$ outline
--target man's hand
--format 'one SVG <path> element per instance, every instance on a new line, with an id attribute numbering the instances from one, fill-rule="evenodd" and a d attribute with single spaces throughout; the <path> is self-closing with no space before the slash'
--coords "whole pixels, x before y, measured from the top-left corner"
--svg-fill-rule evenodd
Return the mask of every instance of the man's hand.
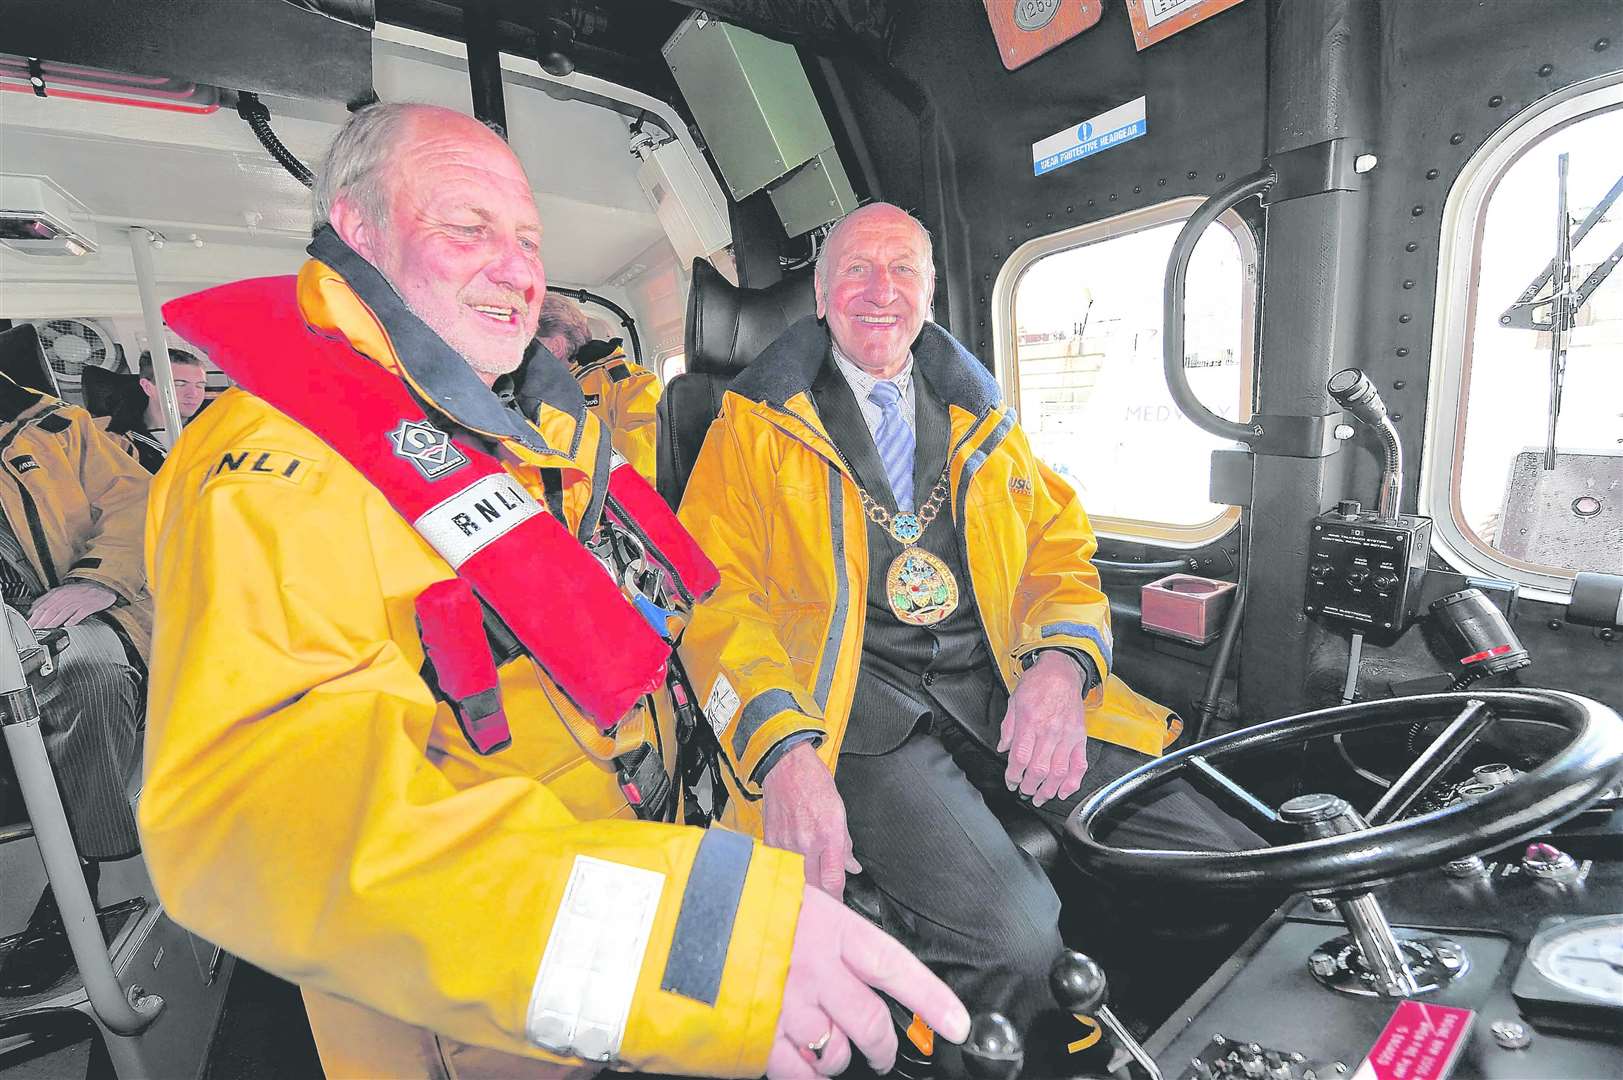
<path id="1" fill-rule="evenodd" d="M 821 888 L 837 901 L 843 900 L 845 874 L 862 872 L 854 856 L 843 804 L 831 774 L 809 742 L 791 748 L 769 771 L 763 782 L 764 840 L 768 845 L 804 855 L 807 884 Z"/>
<path id="2" fill-rule="evenodd" d="M 853 1043 L 879 1074 L 888 1071 L 893 1065 L 898 1042 L 888 1007 L 869 987 L 879 988 L 924 1020 L 938 1035 L 961 1044 L 969 1033 L 969 1014 L 951 990 L 894 939 L 814 887 L 807 886 L 799 919 L 778 1023 L 768 1061 L 767 1080 L 795 1080 L 839 1074 L 850 1064 Z"/>
<path id="3" fill-rule="evenodd" d="M 90 582 L 77 581 L 58 586 L 43 593 L 33 604 L 27 618 L 28 625 L 35 630 L 77 625 L 89 616 L 112 606 L 118 598 L 115 592 L 102 585 Z"/>
<path id="4" fill-rule="evenodd" d="M 1005 777 L 1008 788 L 1032 797 L 1038 807 L 1053 797 L 1066 798 L 1078 791 L 1087 768 L 1084 676 L 1078 663 L 1063 653 L 1053 650 L 1042 653 L 1020 680 L 1008 703 L 997 750 L 1009 754 Z"/>

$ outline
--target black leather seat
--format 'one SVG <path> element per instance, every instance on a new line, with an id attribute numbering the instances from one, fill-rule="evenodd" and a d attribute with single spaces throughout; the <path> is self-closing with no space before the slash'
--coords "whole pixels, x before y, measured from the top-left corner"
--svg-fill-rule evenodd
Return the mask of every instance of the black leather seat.
<path id="1" fill-rule="evenodd" d="M 685 331 L 685 372 L 669 381 L 658 407 L 657 487 L 671 507 L 677 507 L 712 421 L 718 413 L 728 384 L 791 324 L 816 310 L 811 272 L 800 272 L 762 290 L 733 286 L 709 262 L 694 260 Z"/>
<path id="2" fill-rule="evenodd" d="M 36 326 L 25 323 L 0 332 L 0 371 L 20 385 L 56 397 L 62 396 L 55 375 L 46 358 Z"/>

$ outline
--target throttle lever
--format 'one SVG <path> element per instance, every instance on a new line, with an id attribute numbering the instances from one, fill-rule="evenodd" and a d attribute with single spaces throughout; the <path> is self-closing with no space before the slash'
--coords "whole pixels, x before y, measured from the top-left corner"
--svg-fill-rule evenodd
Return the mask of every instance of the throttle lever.
<path id="1" fill-rule="evenodd" d="M 970 1032 L 962 1047 L 961 1053 L 966 1071 L 973 1080 L 1016 1080 L 1021 1074 L 1024 1064 L 1024 1053 L 1022 1040 L 1008 1019 L 996 1011 L 974 1015 Z"/>
<path id="2" fill-rule="evenodd" d="M 1107 1006 L 1108 983 L 1102 968 L 1091 958 L 1079 952 L 1066 950 L 1055 961 L 1050 971 L 1050 988 L 1058 1004 L 1070 1013 L 1094 1017 L 1145 1071 L 1152 1080 L 1163 1080 L 1162 1073 L 1137 1040 Z"/>

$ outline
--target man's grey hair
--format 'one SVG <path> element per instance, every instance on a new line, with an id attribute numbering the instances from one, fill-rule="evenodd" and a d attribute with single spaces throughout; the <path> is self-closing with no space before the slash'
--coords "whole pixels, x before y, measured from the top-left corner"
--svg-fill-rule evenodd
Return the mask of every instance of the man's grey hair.
<path id="1" fill-rule="evenodd" d="M 422 103 L 375 103 L 354 111 L 335 138 L 312 186 L 313 214 L 313 232 L 329 222 L 333 204 L 341 195 L 355 203 L 367 221 L 377 229 L 386 228 L 388 212 L 387 167 L 414 112 L 442 108 Z M 508 135 L 503 126 L 492 121 L 479 121 L 505 141 Z"/>
<path id="2" fill-rule="evenodd" d="M 564 296 L 549 292 L 544 299 L 535 336 L 536 340 L 556 338 L 563 338 L 566 347 L 558 358 L 567 362 L 571 360 L 584 344 L 593 338 L 588 319 L 580 307 Z"/>
<path id="3" fill-rule="evenodd" d="M 904 214 L 916 225 L 923 240 L 925 269 L 929 279 L 933 282 L 935 274 L 932 241 L 929 232 L 914 215 L 893 204 L 885 203 L 870 203 L 851 212 L 836 221 L 827 233 L 817 254 L 814 266 L 814 291 L 819 298 L 824 295 L 829 267 L 829 255 L 843 226 L 853 218 L 879 206 L 887 206 Z"/>
<path id="4" fill-rule="evenodd" d="M 423 107 L 415 104 L 380 103 L 367 106 L 354 112 L 336 137 L 313 184 L 313 228 L 317 230 L 329 223 L 332 207 L 340 196 L 353 202 L 369 223 L 380 228 L 387 225 L 388 203 L 387 167 L 414 111 Z"/>

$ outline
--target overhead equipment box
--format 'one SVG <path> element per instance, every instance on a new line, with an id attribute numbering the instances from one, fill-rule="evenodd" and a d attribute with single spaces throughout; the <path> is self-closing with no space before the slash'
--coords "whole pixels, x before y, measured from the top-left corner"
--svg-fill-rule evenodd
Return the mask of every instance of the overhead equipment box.
<path id="1" fill-rule="evenodd" d="M 696 12 L 683 21 L 661 50 L 705 139 L 733 199 L 738 201 L 767 188 L 789 235 L 794 236 L 838 218 L 856 207 L 856 198 L 834 148 L 833 139 L 794 47 Z"/>

